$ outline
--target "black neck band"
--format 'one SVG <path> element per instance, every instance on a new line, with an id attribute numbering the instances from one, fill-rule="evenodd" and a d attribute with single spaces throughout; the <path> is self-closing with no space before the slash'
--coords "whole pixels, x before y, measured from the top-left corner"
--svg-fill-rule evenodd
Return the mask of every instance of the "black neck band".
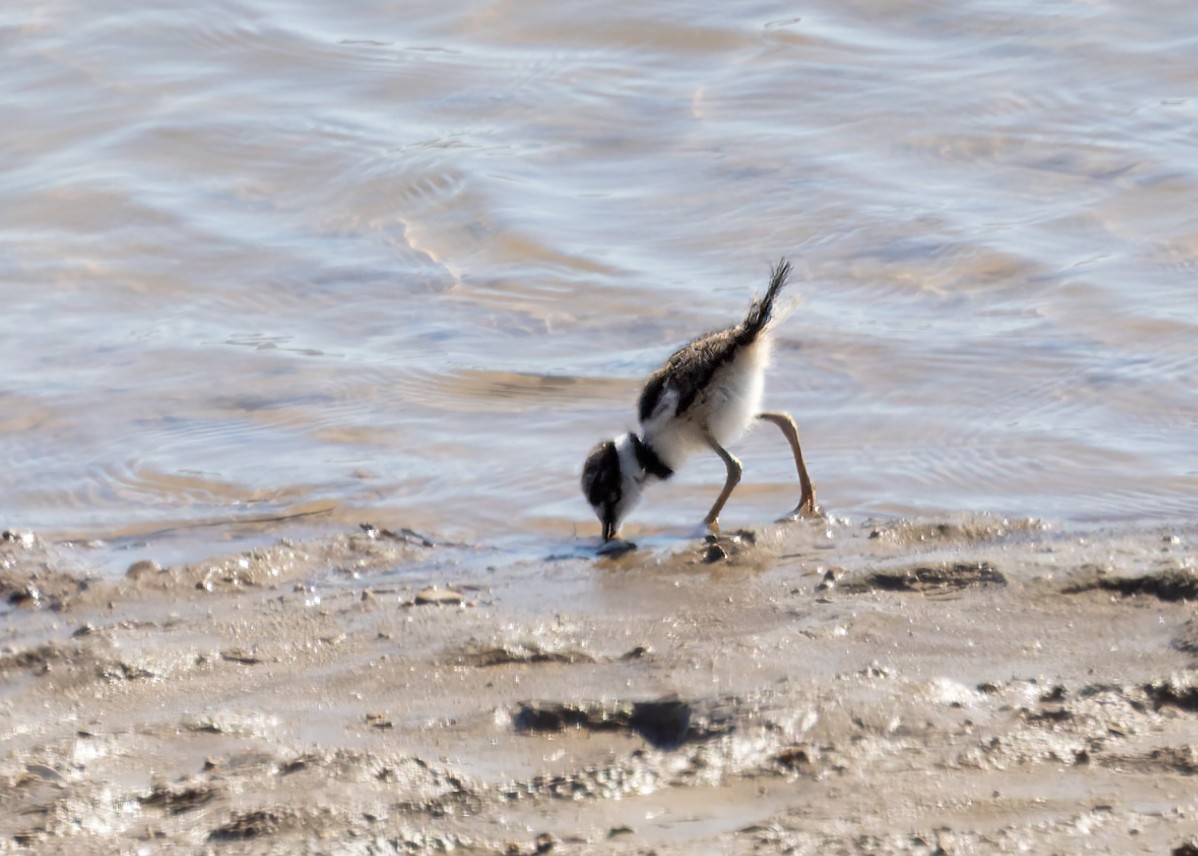
<path id="1" fill-rule="evenodd" d="M 634 433 L 632 439 L 634 450 L 638 464 L 650 475 L 662 480 L 668 479 L 673 475 L 674 471 L 666 465 L 654 450 Z"/>

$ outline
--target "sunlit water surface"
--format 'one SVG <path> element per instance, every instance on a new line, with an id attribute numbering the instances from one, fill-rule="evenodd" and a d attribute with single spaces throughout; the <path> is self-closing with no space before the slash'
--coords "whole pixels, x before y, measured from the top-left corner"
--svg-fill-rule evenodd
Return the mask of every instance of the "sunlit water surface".
<path id="1" fill-rule="evenodd" d="M 780 329 L 766 400 L 796 416 L 823 507 L 850 518 L 979 510 L 1076 522 L 1192 520 L 1198 491 L 1198 3 L 1119 0 L 817 0 L 796 4 L 606 4 L 529 0 L 454 3 L 268 0 L 186 3 L 60 0 L 6 5 L 0 12 L 0 93 L 8 111 L 0 146 L 0 434 L 3 438 L 2 525 L 128 545 L 170 540 L 184 554 L 210 554 L 213 542 L 299 523 L 316 527 L 367 520 L 490 543 L 561 544 L 599 531 L 577 488 L 581 459 L 595 440 L 632 426 L 642 380 L 690 335 L 738 320 L 782 253 L 792 257 L 801 304 Z M 723 516 L 726 526 L 765 523 L 798 500 L 789 454 L 778 434 L 759 429 L 739 446 L 746 477 Z M 690 532 L 719 488 L 723 467 L 713 455 L 651 493 L 628 527 L 631 534 Z"/>

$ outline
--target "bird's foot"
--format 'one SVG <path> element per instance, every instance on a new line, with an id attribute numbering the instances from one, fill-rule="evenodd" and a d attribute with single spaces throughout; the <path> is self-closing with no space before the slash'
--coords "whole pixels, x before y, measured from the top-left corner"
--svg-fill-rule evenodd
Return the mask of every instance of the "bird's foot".
<path id="1" fill-rule="evenodd" d="M 826 519 L 827 515 L 823 509 L 815 503 L 814 496 L 810 496 L 805 498 L 789 513 L 778 519 L 776 523 L 787 523 L 794 522 L 801 519 L 813 520 L 818 519 Z"/>

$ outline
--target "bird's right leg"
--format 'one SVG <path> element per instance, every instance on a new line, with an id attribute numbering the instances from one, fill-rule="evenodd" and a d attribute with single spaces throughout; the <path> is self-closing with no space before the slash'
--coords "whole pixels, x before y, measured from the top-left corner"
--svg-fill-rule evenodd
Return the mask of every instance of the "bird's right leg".
<path id="1" fill-rule="evenodd" d="M 757 417 L 777 425 L 786 438 L 792 449 L 800 482 L 801 495 L 799 503 L 791 513 L 790 517 L 807 516 L 816 516 L 819 512 L 816 505 L 815 492 L 804 463 L 796 424 L 791 416 L 784 412 L 763 412 Z"/>

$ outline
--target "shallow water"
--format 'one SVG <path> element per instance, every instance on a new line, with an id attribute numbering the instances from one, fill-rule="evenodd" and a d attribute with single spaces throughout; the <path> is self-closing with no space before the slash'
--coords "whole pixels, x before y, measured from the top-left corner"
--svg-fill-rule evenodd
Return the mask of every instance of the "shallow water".
<path id="1" fill-rule="evenodd" d="M 3 525 L 114 542 L 170 536 L 185 546 L 277 526 L 279 518 L 424 527 L 465 539 L 559 539 L 598 533 L 576 485 L 582 456 L 598 437 L 631 427 L 639 383 L 688 336 L 738 319 L 780 254 L 792 257 L 803 302 L 781 328 L 766 401 L 796 414 L 822 505 L 840 515 L 912 515 L 977 509 L 1066 520 L 1159 522 L 1192 518 L 1198 481 L 1198 357 L 1194 281 L 1198 268 L 1197 5 L 1182 3 L 903 0 L 740 5 L 711 11 L 668 2 L 638 9 L 578 3 L 207 2 L 189 7 L 66 0 L 15 5 L 0 12 L 0 91 L 10 112 L 0 166 L 0 431 L 4 436 Z M 727 525 L 763 523 L 798 500 L 789 457 L 781 439 L 761 430 L 739 447 L 747 475 L 723 516 Z M 689 531 L 717 491 L 723 468 L 713 456 L 651 494 L 628 531 Z"/>

